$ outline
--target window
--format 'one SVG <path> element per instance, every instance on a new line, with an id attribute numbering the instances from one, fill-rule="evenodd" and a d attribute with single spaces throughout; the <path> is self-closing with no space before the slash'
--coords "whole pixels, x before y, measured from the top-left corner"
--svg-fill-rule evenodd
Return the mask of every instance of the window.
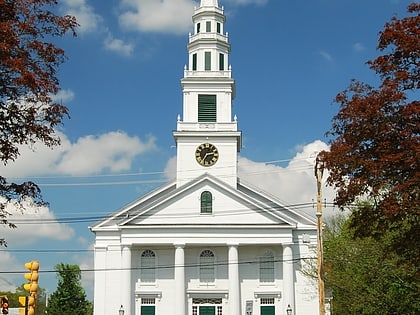
<path id="1" fill-rule="evenodd" d="M 211 69 L 211 52 L 205 52 L 205 69 L 206 71 L 210 71 Z"/>
<path id="2" fill-rule="evenodd" d="M 141 267 L 140 272 L 140 276 L 141 282 L 155 282 L 155 262 L 156 258 L 155 253 L 151 250 L 147 249 L 142 252 L 141 257 L 140 263 Z"/>
<path id="3" fill-rule="evenodd" d="M 219 55 L 219 70 L 224 70 L 224 55 L 225 54 L 221 53 Z"/>
<path id="4" fill-rule="evenodd" d="M 216 281 L 215 280 L 215 268 L 214 264 L 215 260 L 214 253 L 209 250 L 205 250 L 201 252 L 200 257 L 200 268 L 199 272 L 200 276 L 200 282 L 207 283 Z"/>
<path id="5" fill-rule="evenodd" d="M 198 95 L 198 122 L 216 122 L 216 95 L 205 95 L 202 94 Z"/>
<path id="6" fill-rule="evenodd" d="M 196 33 L 200 33 L 200 23 L 197 23 L 196 28 Z"/>
<path id="7" fill-rule="evenodd" d="M 201 202 L 200 213 L 203 214 L 211 214 L 212 212 L 212 195 L 209 191 L 205 191 L 201 193 L 200 204 Z"/>
<path id="8" fill-rule="evenodd" d="M 195 52 L 192 56 L 192 70 L 195 70 L 193 71 L 197 70 L 197 55 Z"/>
<path id="9" fill-rule="evenodd" d="M 211 23 L 212 22 L 208 21 L 206 23 L 206 32 L 211 32 Z"/>
<path id="10" fill-rule="evenodd" d="M 221 25 L 218 21 L 216 25 L 217 29 L 217 33 L 219 33 L 220 35 L 221 31 Z"/>
<path id="11" fill-rule="evenodd" d="M 268 250 L 263 256 L 259 258 L 259 266 L 260 278 L 260 282 L 264 282 L 266 283 L 270 282 L 274 282 L 274 256 L 272 252 Z"/>

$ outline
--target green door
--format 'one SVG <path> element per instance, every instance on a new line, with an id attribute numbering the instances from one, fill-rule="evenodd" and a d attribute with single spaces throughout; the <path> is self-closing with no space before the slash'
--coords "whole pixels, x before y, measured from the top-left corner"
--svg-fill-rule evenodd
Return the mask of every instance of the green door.
<path id="1" fill-rule="evenodd" d="M 141 315 L 155 315 L 155 306 L 141 306 Z"/>
<path id="2" fill-rule="evenodd" d="M 200 306 L 199 309 L 199 315 L 215 315 L 215 307 L 213 306 Z"/>
<path id="3" fill-rule="evenodd" d="M 272 306 L 261 306 L 261 315 L 275 315 L 275 306 L 271 305 Z"/>

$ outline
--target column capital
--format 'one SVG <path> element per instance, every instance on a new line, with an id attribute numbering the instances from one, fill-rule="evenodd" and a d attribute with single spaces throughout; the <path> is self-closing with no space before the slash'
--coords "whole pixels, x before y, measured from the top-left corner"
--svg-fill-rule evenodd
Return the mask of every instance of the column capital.
<path id="1" fill-rule="evenodd" d="M 186 244 L 184 243 L 173 243 L 173 246 L 176 248 L 184 248 Z"/>
<path id="2" fill-rule="evenodd" d="M 232 242 L 225 244 L 229 247 L 238 247 L 239 245 L 239 243 L 235 243 Z"/>

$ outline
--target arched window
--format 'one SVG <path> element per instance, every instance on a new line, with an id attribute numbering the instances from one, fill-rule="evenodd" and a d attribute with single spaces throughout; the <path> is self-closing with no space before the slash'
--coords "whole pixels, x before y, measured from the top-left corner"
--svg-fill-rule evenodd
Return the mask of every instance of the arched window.
<path id="1" fill-rule="evenodd" d="M 200 213 L 203 214 L 211 214 L 212 212 L 212 195 L 209 191 L 205 191 L 201 193 L 201 198 L 200 196 L 201 204 Z"/>
<path id="2" fill-rule="evenodd" d="M 264 253 L 264 255 L 259 258 L 259 264 L 260 282 L 274 282 L 274 256 L 272 252 L 268 251 Z"/>
<path id="3" fill-rule="evenodd" d="M 141 256 L 140 265 L 141 270 L 140 275 L 141 282 L 155 282 L 155 269 L 156 257 L 155 253 L 151 250 L 147 249 L 142 252 Z"/>
<path id="4" fill-rule="evenodd" d="M 207 283 L 216 281 L 215 280 L 215 268 L 214 264 L 215 260 L 215 257 L 213 252 L 209 250 L 205 250 L 201 252 L 200 257 L 200 282 Z"/>

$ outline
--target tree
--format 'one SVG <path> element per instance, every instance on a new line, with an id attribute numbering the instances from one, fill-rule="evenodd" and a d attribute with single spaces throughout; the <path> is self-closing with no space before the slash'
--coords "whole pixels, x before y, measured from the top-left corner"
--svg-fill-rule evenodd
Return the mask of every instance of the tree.
<path id="1" fill-rule="evenodd" d="M 394 241 L 389 244 L 404 255 L 406 260 L 415 265 L 420 265 L 420 202 L 419 198 L 420 192 L 420 103 L 418 99 L 420 84 L 420 4 L 413 3 L 408 6 L 408 16 L 400 19 L 394 16 L 385 26 L 379 37 L 378 50 L 384 53 L 375 59 L 367 62 L 368 66 L 379 76 L 380 84 L 377 88 L 353 79 L 348 88 L 337 95 L 334 101 L 340 105 L 339 113 L 333 118 L 332 128 L 327 134 L 333 138 L 330 142 L 330 151 L 321 153 L 320 157 L 324 160 L 329 171 L 328 183 L 337 189 L 336 204 L 342 208 L 350 206 L 361 197 L 366 197 L 373 201 L 373 206 L 356 208 L 351 223 L 357 236 L 371 236 L 380 237 L 391 231 L 396 231 Z"/>
<path id="2" fill-rule="evenodd" d="M 350 227 L 351 218 L 342 215 L 327 221 L 324 231 L 324 252 L 325 278 L 326 288 L 333 293 L 332 314 L 363 314 L 368 315 L 375 314 L 392 315 L 399 314 L 414 315 L 420 313 L 420 299 L 418 293 L 420 289 L 420 283 L 417 279 L 416 270 L 413 266 L 401 265 L 400 258 L 395 252 L 387 250 L 389 239 L 385 236 L 379 240 L 372 237 L 354 238 L 354 230 Z M 367 202 L 360 206 L 368 206 Z"/>
<path id="3" fill-rule="evenodd" d="M 69 32 L 75 35 L 76 21 L 72 16 L 59 16 L 53 13 L 52 8 L 59 2 L 55 0 L 0 0 L 0 159 L 5 165 L 19 156 L 19 146 L 41 142 L 50 147 L 58 145 L 60 141 L 55 131 L 55 127 L 63 122 L 64 118 L 68 116 L 68 110 L 66 106 L 53 101 L 52 96 L 59 91 L 59 81 L 56 75 L 57 68 L 65 59 L 64 51 L 49 41 L 53 38 L 62 36 Z M 13 200 L 19 203 L 25 198 L 29 198 L 38 204 L 44 204 L 39 187 L 33 182 L 14 183 L 8 182 L 6 178 L 0 176 L 0 223 L 8 225 L 13 228 L 17 226 L 7 220 L 9 214 L 6 210 L 6 203 Z M 0 245 L 6 244 L 4 239 L 0 239 Z"/>
<path id="4" fill-rule="evenodd" d="M 60 263 L 55 266 L 57 273 L 58 282 L 56 291 L 52 293 L 48 302 L 47 311 L 49 315 L 85 315 L 93 314 L 92 311 L 93 310 L 91 302 L 87 301 L 85 292 L 81 284 L 81 273 L 80 268 L 76 265 L 72 265 Z"/>

